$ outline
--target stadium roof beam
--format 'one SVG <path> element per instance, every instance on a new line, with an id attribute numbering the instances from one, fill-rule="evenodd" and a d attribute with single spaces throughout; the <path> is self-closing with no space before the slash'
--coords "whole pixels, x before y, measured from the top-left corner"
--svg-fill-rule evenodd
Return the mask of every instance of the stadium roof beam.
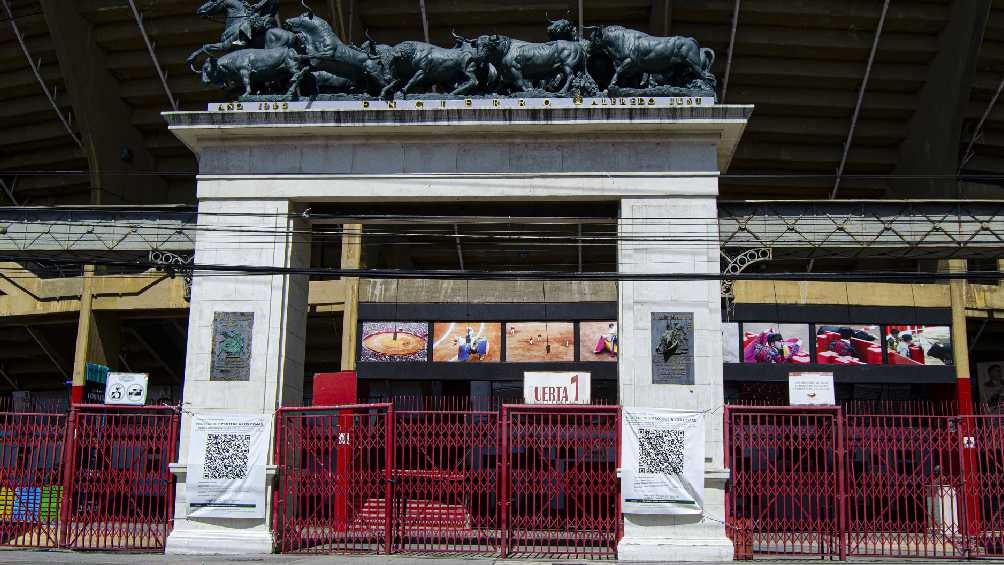
<path id="1" fill-rule="evenodd" d="M 17 20 L 12 11 L 8 0 L 0 0 L 3 4 L 8 22 L 21 50 L 25 57 L 30 68 L 34 76 L 53 109 L 56 113 L 60 121 L 74 142 L 83 150 L 84 148 L 82 141 L 74 131 L 70 124 L 70 117 L 65 115 L 56 100 L 54 92 L 49 89 L 39 71 L 40 60 L 36 62 L 28 49 L 23 36 L 17 24 Z"/>
<path id="2" fill-rule="evenodd" d="M 653 0 L 650 17 L 650 34 L 667 36 L 670 32 L 672 20 L 673 4 L 673 0 Z"/>
<path id="3" fill-rule="evenodd" d="M 16 182 L 16 176 L 14 181 L 9 185 L 0 177 L 0 188 L 2 188 L 6 195 L 12 203 L 16 206 L 20 206 L 19 202 L 15 196 L 14 191 L 14 182 Z"/>
<path id="4" fill-rule="evenodd" d="M 24 328 L 30 336 L 42 350 L 48 358 L 64 378 L 69 379 L 69 373 L 63 362 L 55 353 L 51 345 L 45 337 L 38 333 L 29 326 L 25 324 Z"/>
<path id="5" fill-rule="evenodd" d="M 419 0 L 419 5 L 421 17 L 421 21 L 423 30 L 424 40 L 428 44 L 430 41 L 429 22 L 425 0 Z"/>
<path id="6" fill-rule="evenodd" d="M 835 177 L 834 186 L 830 194 L 830 199 L 835 199 L 838 193 L 842 176 L 846 165 L 850 149 L 853 142 L 855 130 L 871 74 L 872 69 L 888 11 L 890 0 L 884 0 L 882 9 L 876 29 L 864 74 L 859 90 L 846 140 L 843 146 L 842 156 Z M 809 269 L 811 271 L 811 262 Z"/>
<path id="7" fill-rule="evenodd" d="M 741 4 L 741 0 L 735 0 L 731 23 L 730 37 L 727 56 L 726 67 L 723 79 L 723 83 L 721 97 L 721 103 L 725 102 L 731 70 L 737 30 Z"/>
<path id="8" fill-rule="evenodd" d="M 129 173 L 156 171 L 156 160 L 148 149 L 143 134 L 131 124 L 132 108 L 121 99 L 119 82 L 111 72 L 104 51 L 97 45 L 95 29 L 78 10 L 78 3 L 61 0 L 39 0 L 74 110 L 77 122 L 82 134 L 91 177 L 91 200 L 95 205 L 122 202 L 142 203 L 161 202 L 167 199 L 167 184 L 160 176 L 146 175 L 142 183 L 136 183 Z"/>
<path id="9" fill-rule="evenodd" d="M 328 0 L 328 5 L 330 14 L 333 21 L 337 22 L 340 38 L 349 38 L 341 0 Z"/>
<path id="10" fill-rule="evenodd" d="M 170 103 L 174 111 L 178 111 L 178 100 L 173 95 L 167 81 L 167 76 L 160 64 L 155 51 L 155 47 L 146 31 L 143 21 L 143 17 L 141 13 L 137 8 L 134 0 L 128 0 L 131 9 L 138 27 L 148 51 L 156 72 L 164 89 Z"/>
<path id="11" fill-rule="evenodd" d="M 942 175 L 937 179 L 930 179 L 892 187 L 891 195 L 912 198 L 944 197 L 959 194 L 959 182 L 943 176 L 956 174 L 960 168 L 959 148 L 963 143 L 963 125 L 977 73 L 977 62 L 990 15 L 993 0 L 956 0 L 952 5 L 945 27 L 939 38 L 939 48 L 927 69 L 926 82 L 920 91 L 914 111 L 906 129 L 906 136 L 900 147 L 896 173 L 916 175 L 923 174 Z M 995 104 L 996 96 L 991 100 L 990 109 Z M 978 128 L 974 133 L 974 141 L 979 133 Z"/>

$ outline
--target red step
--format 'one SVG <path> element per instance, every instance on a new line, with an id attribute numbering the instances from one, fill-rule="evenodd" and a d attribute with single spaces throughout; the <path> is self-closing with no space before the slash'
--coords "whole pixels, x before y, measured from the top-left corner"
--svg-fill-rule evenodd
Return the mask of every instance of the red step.
<path id="1" fill-rule="evenodd" d="M 463 505 L 449 504 L 433 500 L 419 500 L 412 499 L 397 503 L 400 505 L 396 511 L 404 513 L 403 524 L 408 528 L 428 528 L 465 530 L 470 528 L 470 514 Z M 352 522 L 354 526 L 365 528 L 382 527 L 385 521 L 385 506 L 384 499 L 375 499 L 368 499 L 354 516 Z"/>

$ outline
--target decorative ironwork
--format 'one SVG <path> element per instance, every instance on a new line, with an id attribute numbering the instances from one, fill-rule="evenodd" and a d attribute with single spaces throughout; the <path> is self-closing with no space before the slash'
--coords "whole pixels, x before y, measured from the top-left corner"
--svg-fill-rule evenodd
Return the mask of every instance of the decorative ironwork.
<path id="1" fill-rule="evenodd" d="M 999 256 L 1004 245 L 1004 202 L 988 201 L 925 201 L 911 202 L 871 201 L 719 202 L 719 230 L 721 247 L 730 254 L 752 248 L 771 249 L 774 258 L 818 258 L 879 257 L 941 259 L 950 258 L 991 258 Z"/>
<path id="2" fill-rule="evenodd" d="M 115 207 L 78 209 L 22 207 L 0 209 L 0 252 L 37 252 L 41 253 L 58 252 L 147 252 L 151 250 L 178 252 L 190 252 L 194 249 L 195 233 L 195 209 L 188 207 L 152 207 L 140 210 L 122 210 Z"/>
<path id="3" fill-rule="evenodd" d="M 183 278 L 185 286 L 184 293 L 184 299 L 190 302 L 191 296 L 194 268 L 194 255 L 180 255 L 166 251 L 154 250 L 150 250 L 148 259 L 150 263 L 158 266 L 158 269 L 163 270 L 173 277 L 176 274 L 180 274 Z"/>
<path id="4" fill-rule="evenodd" d="M 720 252 L 725 264 L 721 271 L 725 277 L 743 272 L 750 266 L 757 263 L 766 262 L 772 260 L 772 251 L 768 248 L 757 248 L 744 251 L 732 258 L 724 252 Z M 734 280 L 727 278 L 723 278 L 721 282 L 721 296 L 727 300 L 732 300 L 734 297 L 733 290 Z"/>

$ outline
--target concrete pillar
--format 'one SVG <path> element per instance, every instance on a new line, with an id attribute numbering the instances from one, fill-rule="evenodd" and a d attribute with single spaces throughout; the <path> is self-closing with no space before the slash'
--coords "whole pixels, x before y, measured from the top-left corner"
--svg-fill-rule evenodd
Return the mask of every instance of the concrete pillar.
<path id="1" fill-rule="evenodd" d="M 621 281 L 619 291 L 619 309 L 621 340 L 619 367 L 619 395 L 621 405 L 708 411 L 706 419 L 705 490 L 703 516 L 624 515 L 624 536 L 618 547 L 618 558 L 623 561 L 727 561 L 733 558 L 733 547 L 724 530 L 724 486 L 728 471 L 723 469 L 723 427 L 722 423 L 723 381 L 720 284 L 717 280 L 701 281 Z M 720 273 L 716 199 L 717 178 L 706 178 L 699 181 L 710 196 L 690 196 L 637 199 L 622 199 L 619 223 L 619 273 L 704 273 Z M 651 312 L 692 312 L 694 317 L 694 385 L 652 384 Z M 687 241 L 700 240 L 686 246 L 667 242 L 667 238 Z"/>
<path id="2" fill-rule="evenodd" d="M 93 310 L 93 298 L 94 266 L 88 264 L 84 268 L 78 325 L 73 363 L 71 394 L 71 402 L 78 403 L 84 402 L 86 367 L 87 362 L 100 364 L 115 369 L 119 363 L 121 329 L 118 316 L 114 313 L 103 312 L 99 313 Z"/>
<path id="3" fill-rule="evenodd" d="M 196 519 L 187 517 L 186 472 L 189 458 L 188 445 L 193 413 L 226 413 L 263 414 L 270 423 L 277 407 L 302 404 L 303 368 L 309 278 L 305 275 L 224 273 L 197 272 L 193 284 L 190 312 L 179 461 L 171 467 L 178 477 L 174 529 L 167 541 L 166 553 L 262 554 L 272 552 L 272 538 L 268 519 Z M 204 199 L 200 203 L 195 259 L 198 265 L 241 265 L 296 268 L 309 266 L 309 225 L 297 216 L 295 206 L 287 200 Z M 254 314 L 250 360 L 250 379 L 246 381 L 210 380 L 213 322 L 215 312 L 250 312 Z"/>
<path id="4" fill-rule="evenodd" d="M 359 277 L 344 277 L 344 291 L 345 295 L 343 316 L 341 358 L 341 370 L 354 370 L 356 366 L 356 353 L 358 330 Z M 342 249 L 340 267 L 344 269 L 360 269 L 362 250 L 362 224 L 344 224 L 342 228 Z"/>

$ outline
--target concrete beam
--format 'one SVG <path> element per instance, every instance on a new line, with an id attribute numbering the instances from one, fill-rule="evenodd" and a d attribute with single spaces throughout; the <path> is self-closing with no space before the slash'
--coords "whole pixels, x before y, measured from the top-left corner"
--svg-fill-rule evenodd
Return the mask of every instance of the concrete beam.
<path id="1" fill-rule="evenodd" d="M 959 168 L 960 148 L 967 140 L 962 140 L 962 128 L 976 73 L 976 65 L 990 13 L 991 0 L 954 0 L 945 27 L 940 35 L 938 49 L 928 68 L 926 83 L 920 91 L 913 115 L 907 127 L 907 135 L 899 150 L 900 155 L 895 174 L 920 174 L 953 175 Z M 951 179 L 927 179 L 891 187 L 891 196 L 914 198 L 938 198 L 955 197 L 959 195 L 958 183 Z"/>
<path id="2" fill-rule="evenodd" d="M 131 124 L 132 110 L 121 98 L 119 82 L 109 70 L 104 52 L 97 44 L 94 27 L 81 15 L 77 1 L 55 0 L 39 0 L 59 61 L 59 66 L 69 92 L 76 121 L 81 131 L 90 172 L 93 204 L 136 203 L 164 202 L 167 194 L 167 184 L 160 176 L 144 176 L 138 183 L 136 177 L 122 173 L 156 171 L 156 160 L 146 147 L 142 133 Z M 133 23 L 133 32 L 139 34 Z"/>

